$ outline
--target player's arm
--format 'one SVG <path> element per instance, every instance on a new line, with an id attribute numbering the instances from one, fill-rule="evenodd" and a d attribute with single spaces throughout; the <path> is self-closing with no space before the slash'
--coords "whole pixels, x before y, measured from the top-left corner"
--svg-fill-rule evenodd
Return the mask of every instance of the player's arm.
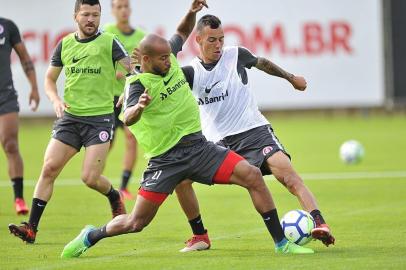
<path id="1" fill-rule="evenodd" d="M 59 76 L 63 68 L 50 65 L 47 70 L 46 72 L 45 79 L 45 92 L 47 96 L 53 105 L 54 110 L 58 118 L 62 117 L 65 109 L 69 107 L 67 104 L 65 104 L 59 96 L 57 92 L 57 85 L 56 83 Z"/>
<path id="2" fill-rule="evenodd" d="M 208 8 L 208 6 L 206 2 L 206 0 L 194 0 L 187 14 L 182 19 L 180 23 L 177 28 L 176 33 L 177 34 L 181 36 L 184 42 L 185 42 L 193 30 L 194 27 L 196 22 L 196 14 L 204 7 Z"/>
<path id="3" fill-rule="evenodd" d="M 125 94 L 125 101 L 123 106 L 124 108 L 124 112 L 123 123 L 128 126 L 130 126 L 138 122 L 146 106 L 148 106 L 151 101 L 151 96 L 149 96 L 148 91 L 139 81 L 130 84 Z"/>
<path id="4" fill-rule="evenodd" d="M 286 80 L 290 82 L 294 88 L 298 90 L 303 91 L 307 88 L 307 83 L 303 76 L 296 76 L 286 71 L 271 61 L 263 57 L 258 57 L 257 64 L 254 66 L 260 70 L 261 70 L 270 75 L 275 76 L 286 79 Z"/>
<path id="5" fill-rule="evenodd" d="M 133 67 L 131 64 L 131 60 L 129 56 L 121 42 L 116 39 L 113 39 L 113 45 L 112 49 L 113 63 L 119 62 L 117 63 L 122 66 L 126 71 L 128 73 L 133 73 Z M 125 73 L 123 76 L 124 76 L 125 79 Z"/>
<path id="6" fill-rule="evenodd" d="M 47 96 L 53 105 L 54 110 L 58 118 L 62 117 L 65 109 L 70 107 L 66 104 L 65 104 L 59 96 L 57 92 L 57 87 L 56 83 L 59 76 L 62 70 L 64 65 L 62 61 L 61 55 L 62 51 L 62 41 L 60 41 L 56 47 L 53 53 L 50 64 L 46 72 L 45 77 L 45 92 Z"/>
<path id="7" fill-rule="evenodd" d="M 19 58 L 24 71 L 29 82 L 31 86 L 31 91 L 29 95 L 29 103 L 31 110 L 36 111 L 38 107 L 40 99 L 38 91 L 38 87 L 36 77 L 35 69 L 31 59 L 27 50 L 24 44 L 21 40 L 21 37 L 18 28 L 14 23 L 10 21 L 11 39 L 11 43 Z"/>

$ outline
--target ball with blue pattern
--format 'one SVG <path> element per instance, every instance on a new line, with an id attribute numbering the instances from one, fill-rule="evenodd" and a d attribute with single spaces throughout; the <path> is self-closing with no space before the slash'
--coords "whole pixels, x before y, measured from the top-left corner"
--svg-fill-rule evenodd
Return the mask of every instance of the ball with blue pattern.
<path id="1" fill-rule="evenodd" d="M 289 241 L 299 245 L 304 245 L 308 243 L 313 239 L 311 235 L 311 231 L 315 228 L 315 223 L 311 215 L 307 212 L 303 210 L 292 210 L 285 214 L 281 220 L 281 225 L 286 238 Z"/>

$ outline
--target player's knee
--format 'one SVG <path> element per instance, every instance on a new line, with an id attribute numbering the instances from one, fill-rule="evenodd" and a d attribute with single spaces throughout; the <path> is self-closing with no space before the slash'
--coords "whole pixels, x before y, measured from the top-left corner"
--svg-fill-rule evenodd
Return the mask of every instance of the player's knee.
<path id="1" fill-rule="evenodd" d="M 95 189 L 97 186 L 97 182 L 100 176 L 95 174 L 90 171 L 83 171 L 81 177 L 82 181 L 89 187 L 93 189 Z"/>
<path id="2" fill-rule="evenodd" d="M 134 233 L 137 233 L 142 231 L 148 224 L 145 219 L 139 218 L 135 218 L 135 220 L 129 218 L 127 227 L 127 231 Z"/>
<path id="3" fill-rule="evenodd" d="M 10 155 L 17 154 L 19 151 L 18 144 L 17 140 L 13 139 L 6 139 L 6 140 L 2 142 L 4 150 L 6 154 L 6 155 Z"/>
<path id="4" fill-rule="evenodd" d="M 297 174 L 293 173 L 284 177 L 284 182 L 286 187 L 289 191 L 291 193 L 295 195 L 297 195 L 302 188 L 304 188 L 304 184 L 302 179 Z"/>
<path id="5" fill-rule="evenodd" d="M 59 169 L 59 166 L 58 166 L 53 162 L 50 160 L 46 161 L 45 162 L 42 169 L 42 178 L 47 179 L 51 179 L 55 178 Z"/>
<path id="6" fill-rule="evenodd" d="M 264 183 L 262 175 L 260 169 L 257 168 L 257 167 L 250 165 L 250 168 L 247 170 L 246 181 L 247 188 L 253 189 L 257 189 L 258 188 L 263 187 Z"/>

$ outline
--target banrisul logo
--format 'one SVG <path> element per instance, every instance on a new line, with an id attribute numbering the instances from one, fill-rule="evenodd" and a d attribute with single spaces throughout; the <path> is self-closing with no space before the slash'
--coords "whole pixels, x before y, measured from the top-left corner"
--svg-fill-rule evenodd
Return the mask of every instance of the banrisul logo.
<path id="1" fill-rule="evenodd" d="M 85 67 L 79 67 L 75 66 L 77 67 L 69 67 L 66 69 L 66 73 L 69 75 L 70 74 L 101 74 L 102 70 L 102 68 L 100 67 L 93 67 L 89 66 Z"/>
<path id="2" fill-rule="evenodd" d="M 210 97 L 198 98 L 197 103 L 198 101 L 198 105 L 206 105 L 218 102 L 224 101 L 228 96 L 228 91 L 227 89 L 225 93 L 221 93 L 221 95 Z"/>
<path id="3" fill-rule="evenodd" d="M 182 77 L 177 83 L 172 86 L 170 86 L 166 88 L 164 93 L 162 92 L 161 91 L 160 96 L 161 100 L 165 100 L 168 96 L 173 94 L 174 93 L 180 88 L 188 82 L 183 78 Z M 167 81 L 167 85 L 172 78 L 172 77 Z"/>

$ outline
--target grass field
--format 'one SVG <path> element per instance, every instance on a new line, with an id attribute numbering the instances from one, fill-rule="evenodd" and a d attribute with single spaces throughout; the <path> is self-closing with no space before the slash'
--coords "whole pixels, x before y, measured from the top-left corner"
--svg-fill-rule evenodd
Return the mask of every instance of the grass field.
<path id="1" fill-rule="evenodd" d="M 15 215 L 12 202 L 12 193 L 7 174 L 4 154 L 0 153 L 0 269 L 208 269 L 406 269 L 406 115 L 390 116 L 307 116 L 276 116 L 271 119 L 277 134 L 293 157 L 293 163 L 317 198 L 320 208 L 331 227 L 337 240 L 336 246 L 325 248 L 320 242 L 312 242 L 308 245 L 316 250 L 316 254 L 307 256 L 277 255 L 273 252 L 274 245 L 267 233 L 262 221 L 252 207 L 247 193 L 242 188 L 225 186 L 206 187 L 198 184 L 194 184 L 200 201 L 202 215 L 212 241 L 212 250 L 185 254 L 177 252 L 191 233 L 186 219 L 180 209 L 175 196 L 170 196 L 160 210 L 155 220 L 141 233 L 105 239 L 78 259 L 64 260 L 58 258 L 64 245 L 76 236 L 85 224 L 104 225 L 110 218 L 109 206 L 106 199 L 81 184 L 80 175 L 82 156 L 78 155 L 68 165 L 58 179 L 53 198 L 45 210 L 36 244 L 26 245 L 8 234 L 7 224 L 25 219 Z M 30 203 L 35 181 L 40 172 L 44 150 L 49 139 L 52 122 L 38 122 L 30 120 L 22 122 L 20 139 L 22 152 L 25 160 L 26 200 Z M 367 154 L 362 163 L 352 166 L 345 165 L 338 159 L 338 149 L 341 143 L 349 139 L 356 139 L 363 143 Z M 267 183 L 272 192 L 280 214 L 299 207 L 297 200 L 272 178 L 267 176 Z M 109 159 L 105 173 L 116 184 L 121 171 L 122 137 L 121 132 Z M 135 191 L 145 164 L 140 152 L 131 188 Z M 132 208 L 133 202 L 127 202 L 127 210 Z"/>

